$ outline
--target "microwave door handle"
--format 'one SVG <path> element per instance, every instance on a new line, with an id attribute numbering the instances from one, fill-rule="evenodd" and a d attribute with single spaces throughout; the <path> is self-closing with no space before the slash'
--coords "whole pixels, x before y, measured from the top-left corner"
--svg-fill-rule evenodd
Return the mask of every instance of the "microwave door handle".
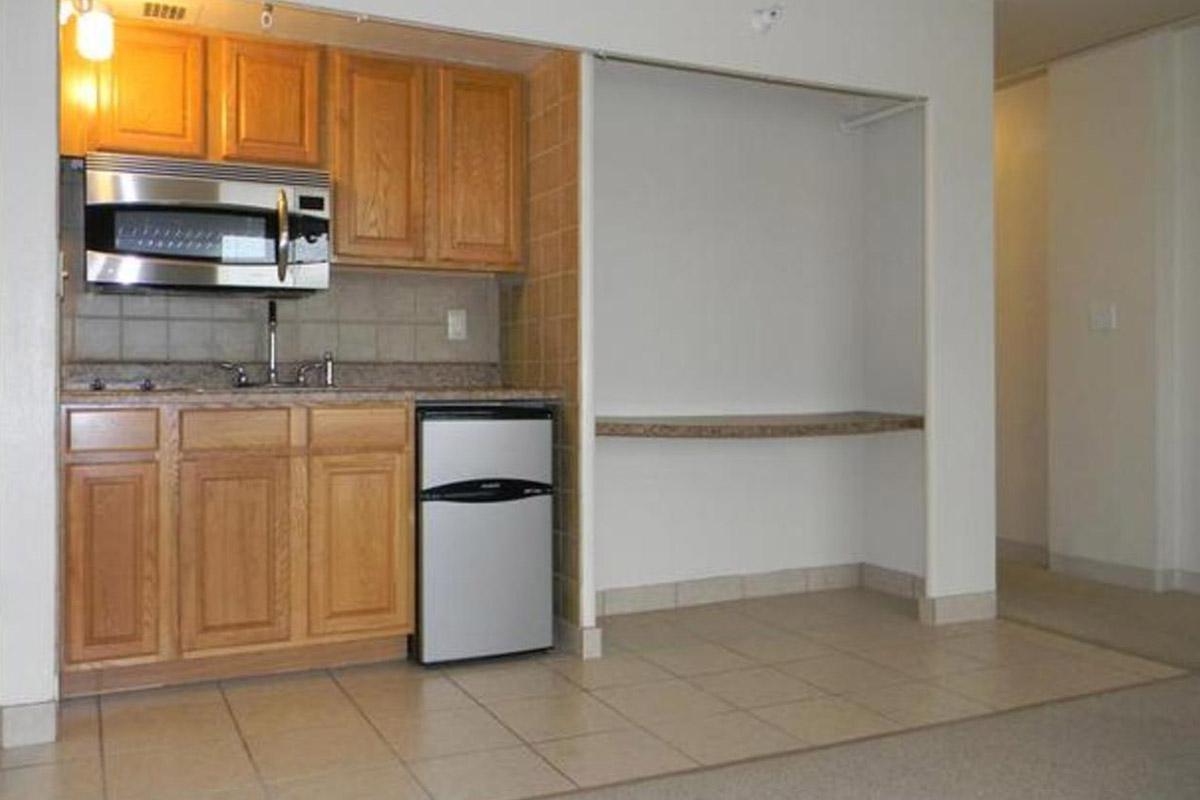
<path id="1" fill-rule="evenodd" d="M 285 189 L 280 189 L 276 207 L 278 223 L 278 235 L 276 261 L 278 276 L 281 283 L 286 281 L 288 270 L 288 249 L 290 240 L 288 203 Z"/>

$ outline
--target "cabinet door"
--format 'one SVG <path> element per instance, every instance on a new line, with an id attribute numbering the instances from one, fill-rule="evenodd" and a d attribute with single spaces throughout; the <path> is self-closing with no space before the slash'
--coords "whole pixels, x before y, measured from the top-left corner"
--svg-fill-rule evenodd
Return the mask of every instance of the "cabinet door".
<path id="1" fill-rule="evenodd" d="M 67 467 L 66 553 L 67 575 L 67 659 L 72 662 L 92 661 L 154 654 L 158 649 L 158 529 L 157 496 L 158 468 L 154 462 L 78 465 Z"/>
<path id="2" fill-rule="evenodd" d="M 282 640 L 288 638 L 289 590 L 289 465 L 286 457 L 227 457 L 183 462 L 181 469 L 179 520 L 179 546 L 181 643 L 184 651 Z"/>
<path id="3" fill-rule="evenodd" d="M 101 70 L 99 113 L 98 147 L 102 149 L 182 156 L 204 156 L 205 144 L 203 37 L 185 32 L 132 25 L 117 25 L 115 34 L 114 55 Z"/>
<path id="4" fill-rule="evenodd" d="M 75 45 L 77 18 L 73 17 L 60 29 L 59 46 L 60 59 L 59 68 L 59 100 L 60 154 L 64 156 L 84 156 L 88 150 L 97 109 L 98 81 L 97 64 L 83 58 L 78 52 Z"/>
<path id="5" fill-rule="evenodd" d="M 320 161 L 318 117 L 320 48 L 240 39 L 223 39 L 219 41 L 221 86 L 220 101 L 219 154 L 220 158 L 313 165 Z"/>
<path id="6" fill-rule="evenodd" d="M 458 67 L 441 67 L 439 75 L 438 115 L 438 194 L 439 258 L 443 260 L 514 266 L 522 260 L 522 202 L 524 163 L 522 78 L 518 75 Z"/>
<path id="7" fill-rule="evenodd" d="M 424 69 L 417 64 L 391 59 L 337 52 L 332 55 L 331 90 L 333 94 L 333 173 L 335 184 L 335 249 L 339 255 L 369 259 L 418 259 L 424 256 L 425 199 L 424 184 Z"/>
<path id="8" fill-rule="evenodd" d="M 342 455 L 315 456 L 310 459 L 309 577 L 310 633 L 316 635 L 387 629 L 398 634 L 412 631 L 413 563 L 410 498 L 411 475 L 407 453 L 363 453 Z"/>

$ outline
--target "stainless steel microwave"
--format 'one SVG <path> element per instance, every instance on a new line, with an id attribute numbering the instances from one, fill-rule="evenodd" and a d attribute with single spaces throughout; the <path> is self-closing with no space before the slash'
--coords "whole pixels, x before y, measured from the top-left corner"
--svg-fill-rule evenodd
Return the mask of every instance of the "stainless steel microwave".
<path id="1" fill-rule="evenodd" d="M 86 202 L 84 226 L 87 282 L 103 287 L 174 287 L 246 289 L 280 293 L 328 289 L 330 246 L 330 182 L 328 174 L 320 171 L 229 164 L 151 157 L 89 153 L 85 160 Z"/>

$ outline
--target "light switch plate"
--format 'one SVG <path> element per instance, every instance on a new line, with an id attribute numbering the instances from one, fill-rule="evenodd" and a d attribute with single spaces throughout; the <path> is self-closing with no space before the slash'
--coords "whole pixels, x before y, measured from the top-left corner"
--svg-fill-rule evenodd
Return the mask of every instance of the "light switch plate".
<path id="1" fill-rule="evenodd" d="M 1117 308 L 1115 303 L 1092 302 L 1089 309 L 1089 326 L 1092 331 L 1101 332 L 1115 331 L 1118 326 Z"/>
<path id="2" fill-rule="evenodd" d="M 453 341 L 462 341 L 467 339 L 467 314 L 465 309 L 447 309 L 447 339 Z"/>

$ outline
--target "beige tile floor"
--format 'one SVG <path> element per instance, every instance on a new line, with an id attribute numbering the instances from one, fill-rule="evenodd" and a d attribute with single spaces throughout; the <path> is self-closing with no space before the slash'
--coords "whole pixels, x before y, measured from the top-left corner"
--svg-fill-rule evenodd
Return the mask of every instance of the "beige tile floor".
<path id="1" fill-rule="evenodd" d="M 605 619 L 606 657 L 588 662 L 551 654 L 435 669 L 400 663 L 245 680 L 69 701 L 62 708 L 62 740 L 53 745 L 0 751 L 0 800 L 240 800 L 254 798 L 501 800 L 550 794 L 856 739 L 1180 675 L 1180 670 L 1004 621 L 930 629 L 913 620 L 909 604 L 864 591 L 838 591 L 755 600 Z"/>

